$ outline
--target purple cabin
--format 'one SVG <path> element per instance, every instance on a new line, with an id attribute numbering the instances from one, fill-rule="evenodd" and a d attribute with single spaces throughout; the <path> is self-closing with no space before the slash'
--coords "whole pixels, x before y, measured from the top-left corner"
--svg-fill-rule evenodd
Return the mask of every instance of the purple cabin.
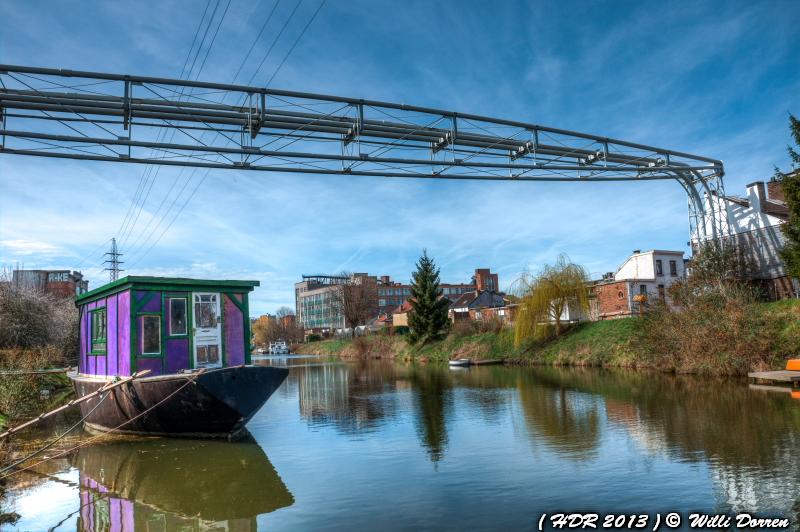
<path id="1" fill-rule="evenodd" d="M 79 374 L 99 377 L 126 376 L 147 369 L 154 375 L 172 374 L 191 369 L 236 366 L 250 363 L 250 328 L 248 294 L 259 285 L 259 281 L 213 280 L 134 276 L 127 276 L 79 296 L 76 301 L 80 314 L 80 337 Z"/>

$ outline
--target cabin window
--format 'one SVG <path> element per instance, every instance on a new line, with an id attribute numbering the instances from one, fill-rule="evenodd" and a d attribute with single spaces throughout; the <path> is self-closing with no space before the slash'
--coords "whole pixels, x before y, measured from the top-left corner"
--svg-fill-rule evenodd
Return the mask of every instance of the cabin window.
<path id="1" fill-rule="evenodd" d="M 662 260 L 656 260 L 656 273 L 658 276 L 662 276 L 663 274 L 663 267 Z"/>
<path id="2" fill-rule="evenodd" d="M 677 270 L 677 263 L 675 260 L 671 260 L 670 262 L 669 260 L 670 268 L 670 275 L 672 276 L 676 276 L 678 275 Z"/>
<path id="3" fill-rule="evenodd" d="M 142 327 L 142 341 L 141 346 L 143 355 L 157 355 L 161 353 L 161 318 L 157 315 L 147 315 L 141 317 Z"/>
<path id="4" fill-rule="evenodd" d="M 216 294 L 195 295 L 195 326 L 199 328 L 212 328 L 217 326 L 217 318 L 216 314 L 217 304 Z"/>
<path id="5" fill-rule="evenodd" d="M 169 323 L 169 334 L 173 336 L 178 335 L 187 335 L 187 302 L 185 298 L 169 298 L 169 314 L 170 318 Z"/>
<path id="6" fill-rule="evenodd" d="M 91 324 L 91 351 L 95 354 L 106 354 L 107 330 L 107 311 L 105 307 L 93 310 L 90 314 Z"/>

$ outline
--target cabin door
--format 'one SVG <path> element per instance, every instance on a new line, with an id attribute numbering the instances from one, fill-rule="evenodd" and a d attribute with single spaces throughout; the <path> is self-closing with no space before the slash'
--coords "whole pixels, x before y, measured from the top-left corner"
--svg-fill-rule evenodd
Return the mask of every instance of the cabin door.
<path id="1" fill-rule="evenodd" d="M 193 344 L 194 368 L 203 368 L 222 367 L 220 293 L 194 292 L 193 297 L 194 319 Z"/>

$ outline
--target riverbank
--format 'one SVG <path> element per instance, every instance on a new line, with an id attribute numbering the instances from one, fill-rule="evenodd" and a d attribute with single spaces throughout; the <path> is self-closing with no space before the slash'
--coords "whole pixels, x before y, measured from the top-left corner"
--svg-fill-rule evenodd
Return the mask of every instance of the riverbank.
<path id="1" fill-rule="evenodd" d="M 451 334 L 443 340 L 418 348 L 409 345 L 403 336 L 376 335 L 349 340 L 327 340 L 306 344 L 301 347 L 303 353 L 338 356 L 344 358 L 378 358 L 439 363 L 458 358 L 470 358 L 475 360 L 502 359 L 515 364 L 644 368 L 683 373 L 723 374 L 740 374 L 755 370 L 782 369 L 786 359 L 800 354 L 800 300 L 758 304 L 753 311 L 759 313 L 764 326 L 749 332 L 750 336 L 747 340 L 763 346 L 763 352 L 757 353 L 740 369 L 731 369 L 731 365 L 722 365 L 717 362 L 726 356 L 725 349 L 716 353 L 701 352 L 685 353 L 675 358 L 656 356 L 649 350 L 644 337 L 644 321 L 639 318 L 631 318 L 583 323 L 572 327 L 558 338 L 545 342 L 515 346 L 513 329 L 505 328 L 498 332 L 489 332 L 463 335 Z M 688 366 L 684 361 L 690 357 L 697 362 Z"/>
<path id="2" fill-rule="evenodd" d="M 35 416 L 69 400 L 73 394 L 71 382 L 65 373 L 56 373 L 40 374 L 32 373 L 38 370 L 56 367 L 63 367 L 60 358 L 54 358 L 50 349 L 21 350 L 17 349 L 0 350 L 0 371 L 23 372 L 19 375 L 12 374 L 0 376 L 0 429 L 6 426 Z"/>

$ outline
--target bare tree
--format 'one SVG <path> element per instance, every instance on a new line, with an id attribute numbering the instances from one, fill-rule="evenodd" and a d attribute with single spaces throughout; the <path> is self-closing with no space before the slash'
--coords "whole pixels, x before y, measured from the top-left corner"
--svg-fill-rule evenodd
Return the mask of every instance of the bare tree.
<path id="1" fill-rule="evenodd" d="M 374 278 L 364 275 L 358 275 L 343 271 L 340 276 L 348 279 L 342 284 L 337 286 L 332 295 L 332 302 L 337 311 L 344 321 L 346 326 L 350 328 L 354 336 L 357 326 L 366 324 L 377 312 L 377 285 Z"/>
<path id="2" fill-rule="evenodd" d="M 287 316 L 293 316 L 295 315 L 295 311 L 289 307 L 287 306 L 281 306 L 276 312 L 276 316 L 279 320 Z"/>

